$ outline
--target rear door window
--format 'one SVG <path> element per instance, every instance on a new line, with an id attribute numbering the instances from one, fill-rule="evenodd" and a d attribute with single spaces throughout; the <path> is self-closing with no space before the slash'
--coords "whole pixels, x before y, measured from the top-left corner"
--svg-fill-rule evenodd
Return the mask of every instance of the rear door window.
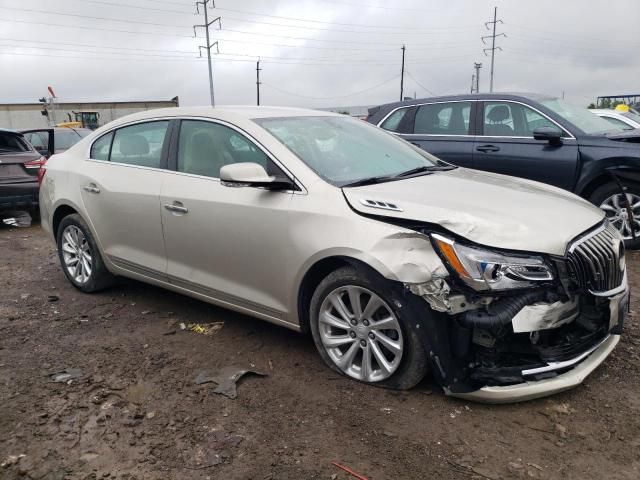
<path id="1" fill-rule="evenodd" d="M 447 103 L 430 104 L 420 106 L 416 112 L 414 124 L 414 134 L 439 135 L 469 135 L 471 106 L 471 102 L 449 102 Z"/>
<path id="2" fill-rule="evenodd" d="M 125 164 L 156 168 L 160 168 L 163 146 L 169 122 L 167 121 L 156 121 L 152 122 L 142 123 L 121 128 L 115 131 L 110 153 L 110 161 Z"/>

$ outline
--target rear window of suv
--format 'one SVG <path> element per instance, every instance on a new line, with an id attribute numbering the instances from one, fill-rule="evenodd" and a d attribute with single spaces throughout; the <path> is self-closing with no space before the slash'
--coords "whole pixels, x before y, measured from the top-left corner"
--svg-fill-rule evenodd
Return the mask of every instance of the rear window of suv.
<path id="1" fill-rule="evenodd" d="M 32 150 L 28 143 L 19 135 L 14 133 L 8 132 L 0 132 L 0 154 L 7 153 L 23 152 L 27 152 Z"/>

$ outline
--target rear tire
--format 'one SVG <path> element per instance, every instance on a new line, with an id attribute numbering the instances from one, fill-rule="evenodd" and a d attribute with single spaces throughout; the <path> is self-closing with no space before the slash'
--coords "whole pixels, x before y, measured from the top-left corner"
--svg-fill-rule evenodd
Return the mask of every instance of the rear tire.
<path id="1" fill-rule="evenodd" d="M 634 218 L 630 220 L 625 205 L 625 201 L 618 185 L 614 182 L 610 182 L 602 185 L 595 190 L 589 198 L 589 201 L 603 210 L 612 225 L 618 229 L 624 238 L 625 246 L 628 249 L 636 249 L 640 248 L 640 185 L 633 183 L 623 183 L 623 187 L 631 203 Z M 636 239 L 634 241 L 631 235 L 631 225 L 635 226 Z"/>
<path id="2" fill-rule="evenodd" d="M 68 280 L 78 289 L 87 293 L 96 292 L 113 285 L 115 278 L 107 269 L 103 261 L 98 248 L 87 225 L 79 214 L 71 214 L 62 219 L 57 231 L 57 239 L 58 254 L 63 271 Z"/>
<path id="3" fill-rule="evenodd" d="M 407 390 L 420 382 L 428 371 L 428 362 L 424 346 L 414 328 L 408 304 L 390 282 L 376 275 L 350 266 L 341 268 L 329 274 L 319 285 L 313 295 L 310 306 L 310 326 L 316 348 L 329 367 L 343 375 L 368 384 L 394 389 Z"/>

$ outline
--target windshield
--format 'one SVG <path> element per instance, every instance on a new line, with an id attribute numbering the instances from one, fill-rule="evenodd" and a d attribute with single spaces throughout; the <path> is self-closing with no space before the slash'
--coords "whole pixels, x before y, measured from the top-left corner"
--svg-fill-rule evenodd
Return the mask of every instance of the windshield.
<path id="1" fill-rule="evenodd" d="M 342 186 L 375 177 L 389 177 L 421 167 L 433 167 L 447 164 L 412 145 L 363 121 L 347 117 L 334 117 L 311 116 L 305 117 L 265 118 L 253 120 L 268 131 L 320 176 L 333 185 Z"/>
<path id="2" fill-rule="evenodd" d="M 25 152 L 32 151 L 30 147 L 23 139 L 20 135 L 14 133 L 8 132 L 0 132 L 0 154 L 7 153 L 21 152 Z"/>
<path id="3" fill-rule="evenodd" d="M 573 105 L 557 98 L 539 101 L 540 103 L 571 123 L 587 134 L 600 134 L 611 131 L 616 129 L 611 124 L 604 119 L 594 114 L 586 108 Z"/>
<path id="4" fill-rule="evenodd" d="M 92 131 L 83 129 L 69 129 L 67 130 L 62 130 L 56 131 L 55 136 L 55 145 L 56 151 L 65 150 L 69 148 L 78 142 L 84 137 L 88 135 Z"/>
<path id="5" fill-rule="evenodd" d="M 639 124 L 640 124 L 640 115 L 637 114 L 629 111 L 625 112 L 622 112 L 622 115 L 630 119 Z"/>

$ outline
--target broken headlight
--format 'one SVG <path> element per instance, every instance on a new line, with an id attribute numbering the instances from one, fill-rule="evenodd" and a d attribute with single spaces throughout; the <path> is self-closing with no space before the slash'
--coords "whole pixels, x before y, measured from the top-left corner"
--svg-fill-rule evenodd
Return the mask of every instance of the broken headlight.
<path id="1" fill-rule="evenodd" d="M 432 234 L 435 243 L 451 269 L 453 269 L 464 282 L 476 290 L 502 290 L 522 288 L 534 286 L 538 283 L 553 280 L 554 276 L 551 267 L 539 256 L 522 257 L 507 255 L 488 250 L 462 245 L 450 239 L 437 234 Z"/>

